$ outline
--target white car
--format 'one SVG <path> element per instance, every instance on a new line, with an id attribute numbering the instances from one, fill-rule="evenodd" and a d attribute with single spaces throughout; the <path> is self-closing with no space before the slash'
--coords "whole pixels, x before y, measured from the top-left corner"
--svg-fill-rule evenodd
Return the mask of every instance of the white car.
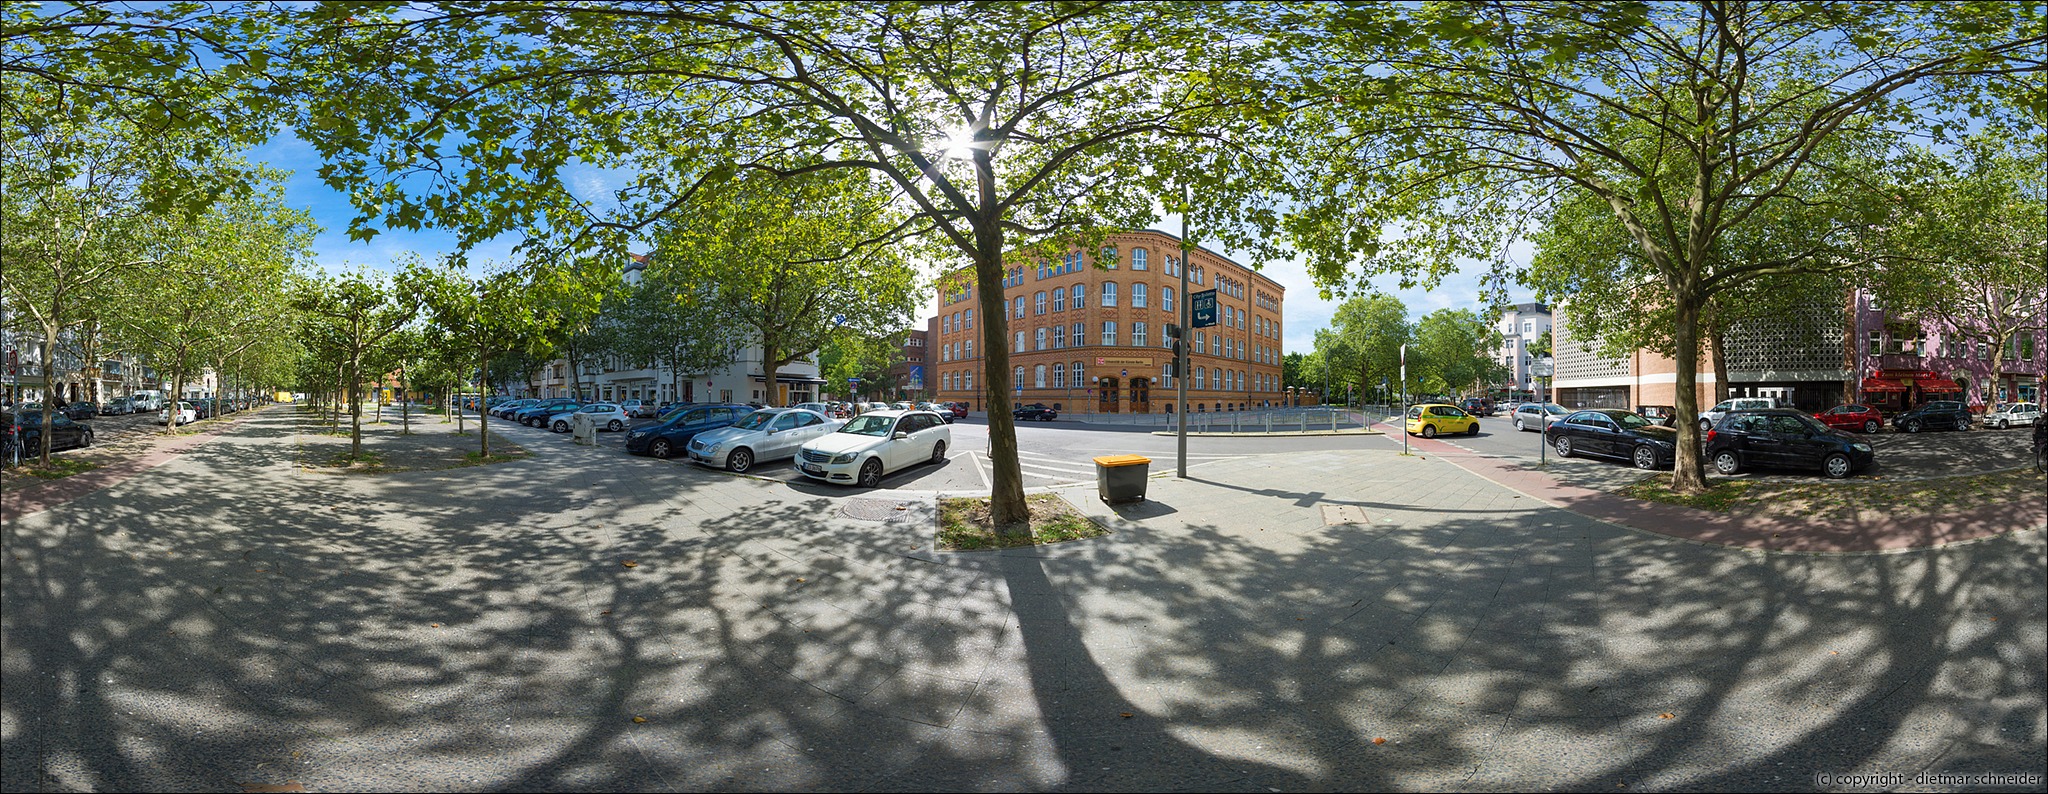
<path id="1" fill-rule="evenodd" d="M 197 421 L 196 409 L 190 402 L 180 401 L 175 405 L 178 412 L 177 422 L 181 425 L 190 424 Z M 166 407 L 157 412 L 157 424 L 168 425 L 170 421 L 170 408 Z"/>
<path id="2" fill-rule="evenodd" d="M 2041 409 L 2037 403 L 2016 403 L 2000 404 L 1981 416 L 1982 427 L 2003 429 L 2015 426 L 2031 426 L 2040 421 Z"/>
<path id="3" fill-rule="evenodd" d="M 698 434 L 688 443 L 687 452 L 690 459 L 699 463 L 736 472 L 746 472 L 759 462 L 793 457 L 804 443 L 830 433 L 842 424 L 814 411 L 793 409 L 759 409 L 730 426 Z"/>
<path id="4" fill-rule="evenodd" d="M 1699 414 L 1698 423 L 1702 434 L 1712 429 L 1724 415 L 1731 411 L 1738 410 L 1765 409 L 1781 407 L 1774 398 L 1764 397 L 1749 397 L 1726 400 Z"/>
<path id="5" fill-rule="evenodd" d="M 1552 423 L 1562 420 L 1570 411 L 1555 403 L 1523 403 L 1516 408 L 1512 416 L 1512 421 L 1517 431 L 1545 432 Z"/>
<path id="6" fill-rule="evenodd" d="M 797 469 L 806 476 L 830 482 L 876 488 L 887 473 L 925 462 L 944 463 L 950 440 L 950 429 L 937 413 L 929 411 L 905 411 L 891 410 L 867 413 L 848 421 L 835 432 L 804 444 L 797 457 Z"/>
<path id="7" fill-rule="evenodd" d="M 630 417 L 620 405 L 612 403 L 592 403 L 583 406 L 576 411 L 554 414 L 542 425 L 558 433 L 569 433 L 573 428 L 575 414 L 589 414 L 600 431 L 621 431 L 630 423 Z"/>

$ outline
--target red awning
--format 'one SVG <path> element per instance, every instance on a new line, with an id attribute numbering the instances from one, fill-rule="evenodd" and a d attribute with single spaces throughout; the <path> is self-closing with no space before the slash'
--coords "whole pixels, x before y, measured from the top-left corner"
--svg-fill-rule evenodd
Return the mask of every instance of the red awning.
<path id="1" fill-rule="evenodd" d="M 1936 378 L 1918 378 L 1914 383 L 1924 392 L 1947 393 L 1961 393 L 1964 389 L 1952 381 Z"/>
<path id="2" fill-rule="evenodd" d="M 1866 377 L 1862 383 L 1861 390 L 1866 393 L 1893 392 L 1904 392 L 1908 390 L 1907 386 L 1895 380 L 1877 377 Z"/>

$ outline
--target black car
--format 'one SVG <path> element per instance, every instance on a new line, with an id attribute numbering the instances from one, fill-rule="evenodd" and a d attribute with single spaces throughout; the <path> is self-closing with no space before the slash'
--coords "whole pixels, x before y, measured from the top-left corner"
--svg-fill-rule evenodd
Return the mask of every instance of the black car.
<path id="1" fill-rule="evenodd" d="M 1917 433 L 1924 429 L 1945 429 L 1970 430 L 1975 418 L 1963 403 L 1956 401 L 1931 401 L 1918 407 L 1898 414 L 1893 419 L 1894 426 L 1902 432 Z"/>
<path id="2" fill-rule="evenodd" d="M 1637 468 L 1647 470 L 1671 466 L 1675 462 L 1676 432 L 1674 428 L 1654 424 L 1639 414 L 1618 409 L 1576 411 L 1549 425 L 1544 431 L 1545 438 L 1561 457 L 1585 454 L 1628 460 Z"/>
<path id="3" fill-rule="evenodd" d="M 43 415 L 38 411 L 19 411 L 11 413 L 0 413 L 0 431 L 4 431 L 7 461 L 12 464 L 41 454 Z M 93 443 L 93 431 L 89 425 L 74 421 L 61 413 L 52 416 L 51 437 L 54 443 L 50 446 L 52 451 L 88 447 Z"/>
<path id="4" fill-rule="evenodd" d="M 558 413 L 573 412 L 581 408 L 582 402 L 571 399 L 551 399 L 514 412 L 509 418 L 517 422 L 533 427 L 541 427 L 549 418 Z"/>
<path id="5" fill-rule="evenodd" d="M 1635 413 L 1648 420 L 1653 424 L 1669 427 L 1676 427 L 1676 410 L 1673 406 L 1650 405 L 1642 405 L 1635 408 Z"/>
<path id="6" fill-rule="evenodd" d="M 628 433 L 625 444 L 626 452 L 633 454 L 647 454 L 659 458 L 669 458 L 685 450 L 690 440 L 700 433 L 729 426 L 757 410 L 749 406 L 734 404 L 686 406 L 674 409 L 662 421 L 637 426 Z"/>
<path id="7" fill-rule="evenodd" d="M 1752 409 L 1732 411 L 1723 416 L 1709 432 L 1705 441 L 1705 456 L 1718 474 L 1732 475 L 1752 467 L 1818 469 L 1830 478 L 1841 479 L 1868 467 L 1874 460 L 1871 444 L 1836 431 L 1800 411 L 1789 409 Z"/>
<path id="8" fill-rule="evenodd" d="M 75 401 L 64 404 L 59 410 L 67 417 L 73 420 L 82 420 L 96 418 L 99 414 L 98 406 L 94 403 L 86 401 Z"/>
<path id="9" fill-rule="evenodd" d="M 1057 410 L 1043 405 L 1034 404 L 1013 409 L 1013 418 L 1018 420 L 1033 419 L 1044 421 L 1050 421 L 1056 419 L 1058 415 Z"/>

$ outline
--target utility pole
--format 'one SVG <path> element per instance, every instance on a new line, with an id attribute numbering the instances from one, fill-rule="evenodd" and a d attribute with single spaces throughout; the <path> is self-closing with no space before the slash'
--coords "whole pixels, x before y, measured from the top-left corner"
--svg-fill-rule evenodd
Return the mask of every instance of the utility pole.
<path id="1" fill-rule="evenodd" d="M 1181 307 L 1176 339 L 1174 343 L 1174 372 L 1177 388 L 1177 476 L 1183 479 L 1187 478 L 1187 377 L 1188 355 L 1185 334 L 1191 324 L 1192 298 L 1188 291 L 1188 273 L 1192 263 L 1193 239 L 1191 235 L 1189 217 L 1192 211 L 1191 187 L 1184 182 L 1183 189 L 1181 261 L 1179 267 Z"/>

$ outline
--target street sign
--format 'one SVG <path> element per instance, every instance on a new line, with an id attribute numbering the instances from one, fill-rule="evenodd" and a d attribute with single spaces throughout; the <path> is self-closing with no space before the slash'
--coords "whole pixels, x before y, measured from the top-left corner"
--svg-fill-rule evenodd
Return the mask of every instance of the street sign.
<path id="1" fill-rule="evenodd" d="M 1192 319 L 1191 326 L 1197 328 L 1213 327 L 1218 324 L 1216 301 L 1217 301 L 1217 290 L 1211 289 L 1203 291 L 1192 293 L 1191 298 Z"/>

